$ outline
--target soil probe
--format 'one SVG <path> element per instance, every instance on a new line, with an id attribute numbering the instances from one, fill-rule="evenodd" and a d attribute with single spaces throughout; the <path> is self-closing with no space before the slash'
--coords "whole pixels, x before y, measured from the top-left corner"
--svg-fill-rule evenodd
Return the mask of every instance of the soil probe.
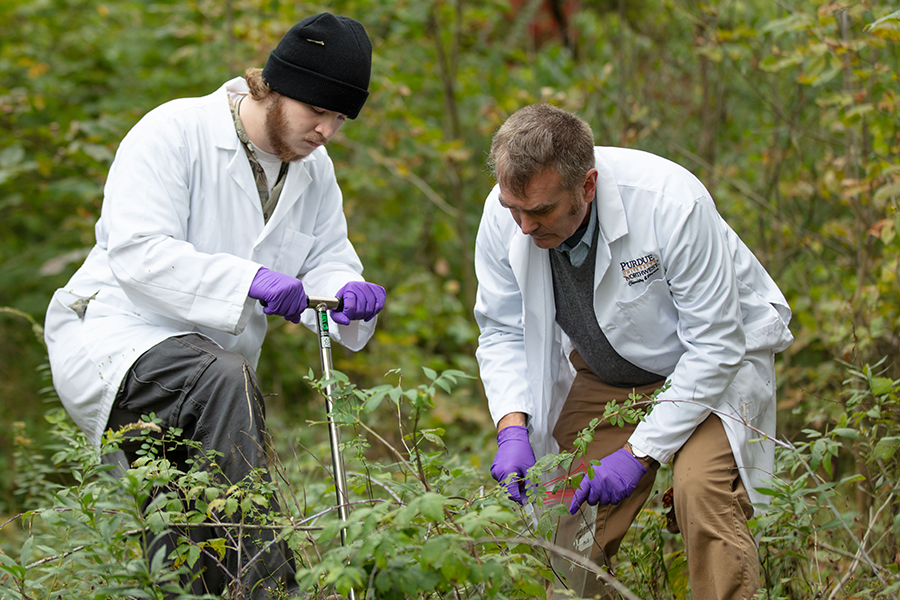
<path id="1" fill-rule="evenodd" d="M 337 506 L 340 518 L 346 524 L 348 517 L 349 499 L 343 461 L 340 451 L 340 433 L 334 420 L 333 409 L 333 398 L 334 384 L 329 383 L 324 388 L 334 480 L 335 480 Z M 342 298 L 308 296 L 308 308 L 315 309 L 323 380 L 328 382 L 332 377 L 332 356 L 327 311 L 331 309 L 340 311 L 342 307 Z M 342 546 L 346 546 L 346 528 L 341 528 L 340 533 Z M 348 600 L 356 600 L 355 591 L 351 589 L 348 595 Z"/>

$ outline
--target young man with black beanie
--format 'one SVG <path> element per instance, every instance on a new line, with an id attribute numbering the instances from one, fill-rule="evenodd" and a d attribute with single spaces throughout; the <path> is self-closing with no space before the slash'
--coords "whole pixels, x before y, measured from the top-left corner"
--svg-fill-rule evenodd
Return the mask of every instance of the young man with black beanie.
<path id="1" fill-rule="evenodd" d="M 271 54 L 264 69 L 248 69 L 247 79 L 235 78 L 207 97 L 173 100 L 151 111 L 124 137 L 108 175 L 101 214 L 95 228 L 96 243 L 84 264 L 52 298 L 46 318 L 46 336 L 54 383 L 65 408 L 95 446 L 105 430 L 132 423 L 153 412 L 165 428 L 182 429 L 184 438 L 199 443 L 202 456 L 210 450 L 222 454 L 217 463 L 228 483 L 237 484 L 266 464 L 264 399 L 254 374 L 270 314 L 314 328 L 314 314 L 307 309 L 307 292 L 343 298 L 343 310 L 331 312 L 333 338 L 352 350 L 360 350 L 371 336 L 386 296 L 384 288 L 364 281 L 359 259 L 348 238 L 341 193 L 325 146 L 347 118 L 356 119 L 368 96 L 372 46 L 362 24 L 350 18 L 324 13 L 305 19 L 290 29 Z M 202 552 L 191 589 L 195 594 L 243 591 L 244 598 L 267 598 L 276 587 L 296 591 L 293 554 L 268 531 L 245 533 L 240 551 L 231 545 L 221 563 L 213 553 Z M 219 528 L 202 528 L 183 533 L 198 545 L 227 535 Z M 178 540 L 172 535 L 159 537 L 148 551 L 149 560 L 160 550 L 169 553 Z M 166 455 L 185 470 L 191 455 Z M 125 448 L 126 458 L 133 462 L 136 448 Z"/>

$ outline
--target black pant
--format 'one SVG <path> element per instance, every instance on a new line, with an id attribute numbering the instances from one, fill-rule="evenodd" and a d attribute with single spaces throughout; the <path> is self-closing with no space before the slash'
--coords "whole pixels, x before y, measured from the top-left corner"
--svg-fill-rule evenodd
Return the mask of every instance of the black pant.
<path id="1" fill-rule="evenodd" d="M 211 449 L 222 454 L 215 460 L 228 484 L 237 484 L 245 479 L 254 468 L 266 469 L 264 401 L 253 370 L 241 355 L 224 350 L 200 335 L 190 334 L 167 339 L 145 352 L 133 365 L 118 391 L 108 423 L 112 429 L 141 420 L 142 415 L 153 413 L 162 421 L 161 428 L 181 428 L 183 438 L 200 443 L 200 451 L 167 451 L 165 456 L 183 471 L 188 469 L 187 458 L 201 458 Z M 239 554 L 232 540 L 238 537 L 238 531 L 226 532 L 217 526 L 168 533 L 155 538 L 148 552 L 149 561 L 161 547 L 168 553 L 174 548 L 179 536 L 185 536 L 198 545 L 215 538 L 226 538 L 227 552 L 220 567 L 212 557 L 203 552 L 195 567 L 202 575 L 192 583 L 192 592 L 220 594 L 238 576 L 248 599 L 267 598 L 269 589 L 283 583 L 287 589 L 295 589 L 295 565 L 292 552 L 283 542 L 272 543 L 276 533 L 268 530 L 244 530 Z M 135 449 L 126 443 L 122 448 L 130 465 L 136 458 Z M 267 546 L 266 550 L 254 563 L 249 561 Z M 237 521 L 241 515 L 236 514 L 222 520 Z M 277 510 L 277 505 L 272 498 L 271 510 Z"/>

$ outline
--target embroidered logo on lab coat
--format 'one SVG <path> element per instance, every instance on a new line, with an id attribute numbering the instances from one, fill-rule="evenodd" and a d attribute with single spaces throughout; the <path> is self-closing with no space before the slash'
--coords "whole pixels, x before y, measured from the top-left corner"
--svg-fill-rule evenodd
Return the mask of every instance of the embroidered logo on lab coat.
<path id="1" fill-rule="evenodd" d="M 622 274 L 630 286 L 647 281 L 660 270 L 660 259 L 651 253 L 642 257 L 620 263 Z"/>

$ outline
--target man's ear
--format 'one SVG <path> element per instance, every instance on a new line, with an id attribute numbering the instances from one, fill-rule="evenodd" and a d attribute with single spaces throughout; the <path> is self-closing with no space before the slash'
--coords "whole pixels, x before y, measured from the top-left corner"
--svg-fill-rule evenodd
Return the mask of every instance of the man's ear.
<path id="1" fill-rule="evenodd" d="M 589 202 L 594 198 L 596 191 L 598 176 L 599 174 L 596 168 L 592 168 L 587 173 L 583 185 L 583 198 L 585 202 Z"/>

